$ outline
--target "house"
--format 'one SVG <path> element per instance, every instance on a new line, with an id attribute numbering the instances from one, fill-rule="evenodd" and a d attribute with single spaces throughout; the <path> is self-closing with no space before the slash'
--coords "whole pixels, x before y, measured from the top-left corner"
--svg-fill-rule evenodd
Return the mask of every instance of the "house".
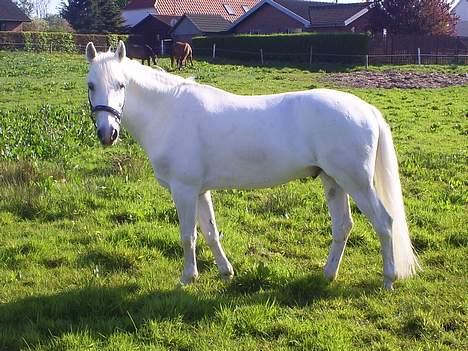
<path id="1" fill-rule="evenodd" d="M 468 0 L 454 0 L 451 4 L 452 12 L 456 14 L 458 18 L 458 21 L 455 27 L 455 35 L 460 36 L 468 37 Z"/>
<path id="2" fill-rule="evenodd" d="M 161 40 L 170 39 L 171 37 L 170 32 L 174 26 L 178 21 L 182 17 L 178 16 L 169 16 L 152 14 L 148 14 L 144 19 L 131 28 L 130 33 L 136 35 L 136 40 L 138 44 L 147 44 L 154 48 L 160 45 Z"/>
<path id="3" fill-rule="evenodd" d="M 0 0 L 0 31 L 23 31 L 23 22 L 32 22 L 11 0 Z"/>
<path id="4" fill-rule="evenodd" d="M 257 33 L 261 34 L 276 33 L 283 33 L 307 31 L 338 32 L 336 31 L 361 32 L 365 32 L 369 30 L 369 12 L 370 8 L 368 3 L 336 3 L 312 1 L 294 0 L 262 0 L 254 7 L 250 11 L 239 18 L 234 22 L 230 29 L 234 33 Z"/>
<path id="5" fill-rule="evenodd" d="M 172 37 L 176 40 L 190 42 L 194 36 L 207 35 L 225 34 L 230 27 L 232 23 L 222 16 L 220 15 L 198 14 L 185 14 L 177 23 L 171 31 Z"/>
<path id="6" fill-rule="evenodd" d="M 138 23 L 144 19 L 150 14 L 162 16 L 182 16 L 186 14 L 220 15 L 230 22 L 233 22 L 248 11 L 257 4 L 261 0 L 170 0 L 131 0 L 123 10 L 122 15 L 128 26 L 133 27 Z"/>

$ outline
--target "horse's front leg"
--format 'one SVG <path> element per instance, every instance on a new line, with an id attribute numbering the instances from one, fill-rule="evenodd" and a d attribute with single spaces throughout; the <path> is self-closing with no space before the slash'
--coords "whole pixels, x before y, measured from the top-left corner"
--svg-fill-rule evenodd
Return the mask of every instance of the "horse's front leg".
<path id="1" fill-rule="evenodd" d="M 180 280 L 182 284 L 189 284 L 195 281 L 198 276 L 198 272 L 195 252 L 197 235 L 196 230 L 196 218 L 198 199 L 199 189 L 192 186 L 188 186 L 183 184 L 178 183 L 176 184 L 171 184 L 171 193 L 176 206 L 178 217 L 182 244 L 184 255 L 184 269 Z"/>
<path id="2" fill-rule="evenodd" d="M 205 239 L 213 254 L 222 278 L 226 279 L 230 279 L 233 277 L 234 273 L 232 266 L 228 260 L 221 245 L 219 238 L 219 233 L 216 224 L 215 215 L 210 192 L 208 191 L 198 196 L 198 221 Z"/>

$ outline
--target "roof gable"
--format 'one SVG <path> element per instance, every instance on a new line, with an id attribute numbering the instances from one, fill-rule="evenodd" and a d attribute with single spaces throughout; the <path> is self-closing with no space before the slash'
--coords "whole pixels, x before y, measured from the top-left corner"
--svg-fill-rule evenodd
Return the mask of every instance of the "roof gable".
<path id="1" fill-rule="evenodd" d="M 191 21 L 196 28 L 201 32 L 206 33 L 213 33 L 226 31 L 230 27 L 231 23 L 220 15 L 191 14 L 184 15 L 184 17 Z"/>
<path id="2" fill-rule="evenodd" d="M 25 22 L 29 22 L 31 21 L 28 16 L 25 15 L 24 12 L 19 9 L 16 5 L 16 4 L 9 0 L 0 0 L 0 20 L 3 21 L 12 21 Z"/>
<path id="3" fill-rule="evenodd" d="M 325 6 L 315 7 L 310 12 L 310 22 L 311 27 L 339 27 L 346 26 L 364 14 L 368 12 L 368 4 L 364 3 L 351 3 L 349 4 L 338 4 L 340 5 L 333 4 Z"/>
<path id="4" fill-rule="evenodd" d="M 363 3 L 337 4 L 327 2 L 295 0 L 263 0 L 248 12 L 236 20 L 231 27 L 231 29 L 235 27 L 246 18 L 252 15 L 265 5 L 269 5 L 304 24 L 307 27 L 332 27 L 347 26 L 368 11 L 369 3 Z"/>
<path id="5" fill-rule="evenodd" d="M 232 29 L 245 19 L 249 17 L 259 10 L 262 6 L 267 5 L 273 6 L 273 7 L 291 17 L 300 22 L 305 26 L 309 26 L 309 21 L 305 18 L 297 14 L 293 11 L 283 6 L 276 1 L 270 0 L 262 0 L 254 7 L 249 11 L 237 19 L 232 25 L 230 29 Z"/>
<path id="6" fill-rule="evenodd" d="M 305 19 L 309 19 L 309 9 L 315 8 L 323 6 L 327 6 L 331 5 L 331 2 L 312 1 L 290 0 L 273 0 L 278 4 L 288 9 Z"/>

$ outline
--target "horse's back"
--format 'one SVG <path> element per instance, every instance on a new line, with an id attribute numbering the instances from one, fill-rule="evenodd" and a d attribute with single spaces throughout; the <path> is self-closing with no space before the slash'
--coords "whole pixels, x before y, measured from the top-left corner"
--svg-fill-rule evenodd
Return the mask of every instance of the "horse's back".
<path id="1" fill-rule="evenodd" d="M 203 171 L 208 188 L 239 187 L 263 187 L 285 182 L 297 178 L 316 175 L 318 168 L 329 167 L 330 162 L 329 158 L 335 155 L 350 155 L 363 152 L 367 146 L 356 146 L 356 140 L 363 140 L 363 144 L 372 144 L 375 138 L 374 131 L 366 132 L 362 129 L 372 129 L 372 122 L 367 122 L 370 106 L 353 95 L 327 90 L 315 90 L 274 95 L 249 97 L 227 94 L 220 90 L 204 91 L 203 86 L 195 85 L 191 89 L 198 89 L 197 93 L 192 93 L 192 101 L 186 102 L 193 107 L 189 117 L 186 110 L 174 115 L 174 124 L 185 126 L 181 129 L 175 128 L 177 146 L 173 151 L 179 154 L 189 155 L 201 164 L 205 165 Z"/>

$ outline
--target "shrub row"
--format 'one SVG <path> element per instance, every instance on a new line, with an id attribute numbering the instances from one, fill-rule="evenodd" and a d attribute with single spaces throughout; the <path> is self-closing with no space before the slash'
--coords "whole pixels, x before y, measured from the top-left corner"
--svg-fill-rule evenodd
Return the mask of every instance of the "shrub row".
<path id="1" fill-rule="evenodd" d="M 216 43 L 216 56 L 224 58 L 234 58 L 239 59 L 258 58 L 260 49 L 262 49 L 265 56 L 274 58 L 289 59 L 295 61 L 308 61 L 310 57 L 311 48 L 313 60 L 342 61 L 344 56 L 348 56 L 344 60 L 349 61 L 350 56 L 359 55 L 366 55 L 368 52 L 368 37 L 366 34 L 350 33 L 299 33 L 294 34 L 253 35 L 241 35 L 209 37 L 197 37 L 193 39 L 193 48 L 201 54 L 210 55 L 214 43 Z"/>
<path id="2" fill-rule="evenodd" d="M 88 42 L 93 41 L 96 47 L 102 50 L 106 49 L 110 46 L 115 47 L 119 40 L 128 41 L 128 35 L 112 34 L 103 35 L 91 34 L 79 34 L 60 32 L 0 32 L 0 49 L 36 51 L 36 52 L 47 51 L 72 52 L 83 52 L 85 47 Z"/>

